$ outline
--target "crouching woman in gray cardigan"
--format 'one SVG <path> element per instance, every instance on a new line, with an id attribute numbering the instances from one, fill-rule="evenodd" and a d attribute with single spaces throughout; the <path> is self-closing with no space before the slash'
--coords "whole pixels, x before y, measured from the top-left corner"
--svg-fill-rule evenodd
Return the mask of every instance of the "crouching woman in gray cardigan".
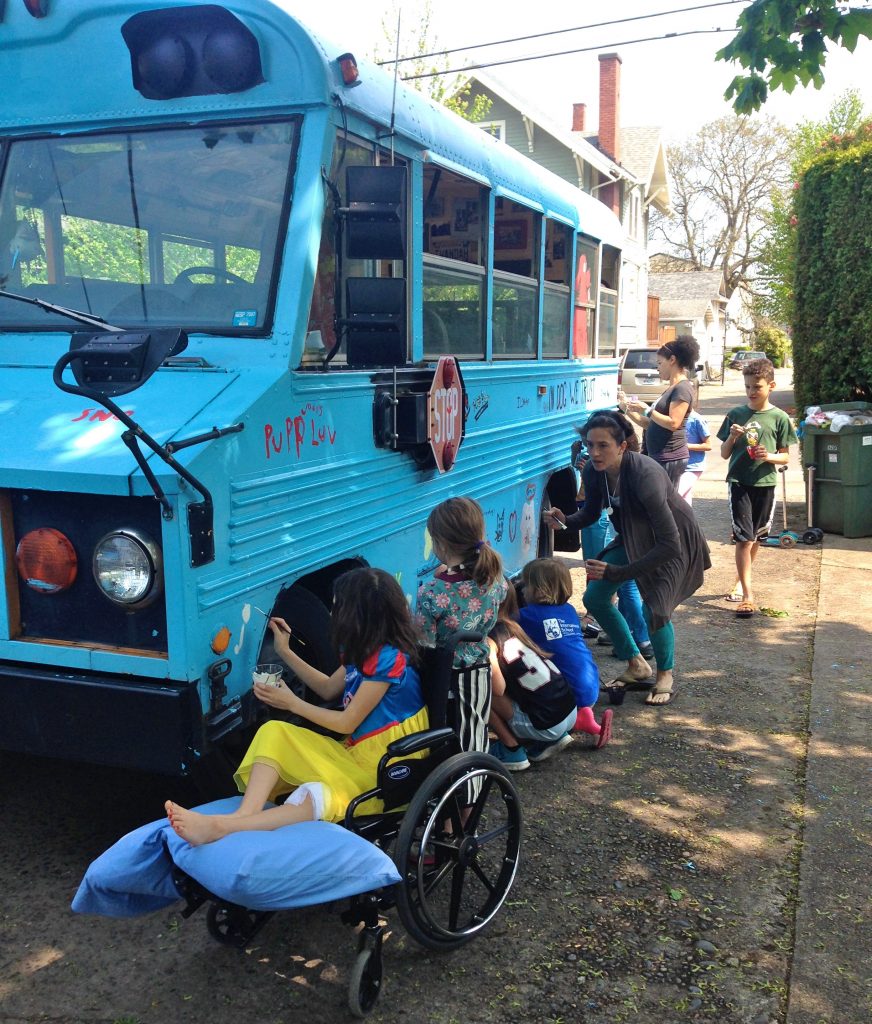
<path id="1" fill-rule="evenodd" d="M 582 431 L 591 458 L 583 471 L 585 505 L 576 513 L 567 517 L 554 508 L 548 516 L 579 529 L 597 522 L 605 508 L 617 536 L 597 558 L 585 561 L 588 583 L 584 596 L 584 604 L 613 641 L 616 657 L 628 659 L 628 670 L 612 684 L 641 688 L 652 673 L 644 659 L 631 655 L 634 649 L 627 624 L 611 601 L 621 583 L 635 578 L 643 599 L 643 608 L 657 662 L 656 680 L 645 701 L 650 705 L 666 705 L 673 694 L 674 631 L 671 619 L 675 608 L 701 587 L 704 571 L 712 566 L 708 547 L 690 506 L 680 497 L 662 467 L 647 456 L 628 450 L 628 440 L 634 436 L 633 424 L 619 412 L 594 413 Z"/>

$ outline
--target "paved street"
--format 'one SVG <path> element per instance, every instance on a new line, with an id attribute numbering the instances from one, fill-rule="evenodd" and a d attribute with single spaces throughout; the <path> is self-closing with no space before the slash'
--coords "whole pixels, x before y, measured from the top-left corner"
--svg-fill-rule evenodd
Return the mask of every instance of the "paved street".
<path id="1" fill-rule="evenodd" d="M 372 1021 L 483 1024 L 526 1022 L 673 1024 L 716 1020 L 721 1024 L 859 1024 L 871 1018 L 868 870 L 872 827 L 868 798 L 872 753 L 872 651 L 870 646 L 872 542 L 827 535 L 823 546 L 762 551 L 755 574 L 761 605 L 781 614 L 739 621 L 721 599 L 733 582 L 733 550 L 728 541 L 722 463 L 716 452 L 696 492 L 695 507 L 712 547 L 714 565 L 702 589 L 678 614 L 677 698 L 660 713 L 643 707 L 634 693 L 618 711 L 612 745 L 595 754 L 582 744 L 518 777 L 527 823 L 522 870 L 506 910 L 489 934 L 454 956 L 423 953 L 396 926 L 385 947 L 386 988 Z M 0 754 L 0 805 L 3 809 L 0 915 L 0 1024 L 164 1024 L 208 1020 L 212 1024 L 345 1021 L 345 986 L 355 947 L 334 906 L 278 915 L 244 953 L 218 946 L 207 936 L 202 913 L 184 922 L 175 908 L 140 919 L 116 921 L 72 915 L 69 903 L 88 862 L 127 830 L 160 815 L 163 798 L 191 799 L 183 784 L 136 774 Z M 702 410 L 714 432 L 726 408 L 739 402 L 742 378 L 730 373 L 725 386 L 709 385 L 702 390 Z M 790 474 L 791 526 L 802 527 L 805 514 L 800 474 L 794 465 Z M 593 648 L 604 679 L 621 666 L 604 647 Z M 468 999 L 471 979 L 489 998 Z M 579 587 L 580 555 L 568 557 Z M 790 372 L 781 371 L 778 394 L 782 400 Z"/>

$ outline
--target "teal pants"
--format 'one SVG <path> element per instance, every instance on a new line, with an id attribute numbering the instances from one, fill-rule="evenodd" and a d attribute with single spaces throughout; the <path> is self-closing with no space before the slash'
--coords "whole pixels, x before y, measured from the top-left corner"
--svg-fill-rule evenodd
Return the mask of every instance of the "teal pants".
<path id="1" fill-rule="evenodd" d="M 585 608 L 597 621 L 612 641 L 616 658 L 628 661 L 640 653 L 626 622 L 611 600 L 622 584 L 603 579 L 588 582 L 583 600 Z M 658 671 L 672 670 L 674 665 L 674 628 L 670 620 L 656 632 L 651 629 L 650 609 L 643 602 L 642 609 L 649 630 L 650 640 L 654 650 Z M 624 546 L 620 545 L 608 551 L 602 556 L 602 560 L 614 565 L 629 565 Z"/>

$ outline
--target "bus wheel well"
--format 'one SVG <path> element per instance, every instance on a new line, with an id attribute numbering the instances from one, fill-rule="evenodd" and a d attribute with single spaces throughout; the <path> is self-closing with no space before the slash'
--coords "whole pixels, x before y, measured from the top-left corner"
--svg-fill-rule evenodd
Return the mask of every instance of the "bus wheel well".
<path id="1" fill-rule="evenodd" d="M 569 467 L 564 467 L 551 475 L 545 489 L 545 502 L 560 509 L 566 516 L 576 511 L 576 499 L 578 491 L 578 484 L 575 472 Z M 555 550 L 566 551 L 577 551 L 580 543 L 578 530 L 571 529 L 555 531 L 540 521 L 539 532 L 539 547 L 540 557 L 549 557 Z"/>
<path id="2" fill-rule="evenodd" d="M 285 619 L 292 629 L 291 648 L 305 661 L 329 675 L 338 667 L 338 658 L 331 642 L 330 629 L 330 610 L 333 599 L 333 585 L 336 579 L 346 571 L 367 564 L 359 559 L 346 559 L 300 578 L 277 594 L 270 613 Z M 276 661 L 270 630 L 266 630 L 258 661 Z"/>
<path id="3" fill-rule="evenodd" d="M 363 567 L 369 565 L 364 559 L 356 558 L 352 559 L 346 559 L 325 567 L 296 580 L 290 589 L 300 587 L 314 596 L 329 610 L 333 601 L 333 585 L 336 579 L 345 572 L 355 568 Z M 276 602 L 278 605 L 279 597 Z"/>

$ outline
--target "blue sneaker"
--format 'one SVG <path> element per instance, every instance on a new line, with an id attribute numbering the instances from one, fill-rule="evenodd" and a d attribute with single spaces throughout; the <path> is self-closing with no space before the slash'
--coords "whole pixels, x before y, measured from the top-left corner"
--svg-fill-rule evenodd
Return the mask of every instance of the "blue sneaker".
<path id="1" fill-rule="evenodd" d="M 511 772 L 519 772 L 529 768 L 530 764 L 524 746 L 519 746 L 513 750 L 506 747 L 501 741 L 494 740 L 489 743 L 489 753 L 496 758 Z"/>
<path id="2" fill-rule="evenodd" d="M 535 763 L 543 762 L 573 742 L 572 736 L 567 733 L 559 739 L 548 743 L 529 743 L 527 746 L 527 756 L 529 760 Z"/>

